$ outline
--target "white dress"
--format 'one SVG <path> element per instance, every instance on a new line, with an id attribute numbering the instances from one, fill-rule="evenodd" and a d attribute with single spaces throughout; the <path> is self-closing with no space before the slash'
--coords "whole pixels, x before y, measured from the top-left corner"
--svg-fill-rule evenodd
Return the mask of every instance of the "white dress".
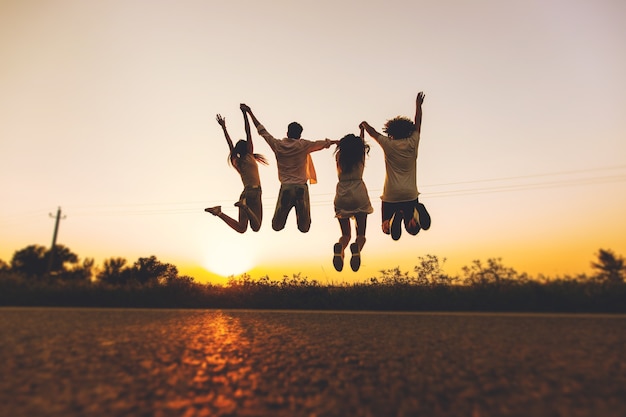
<path id="1" fill-rule="evenodd" d="M 334 201 L 335 215 L 336 218 L 349 218 L 359 213 L 365 213 L 369 214 L 373 212 L 369 196 L 365 184 L 362 179 L 364 164 L 357 164 L 351 172 L 340 172 L 338 175 L 339 180 L 336 187 L 336 193 Z"/>

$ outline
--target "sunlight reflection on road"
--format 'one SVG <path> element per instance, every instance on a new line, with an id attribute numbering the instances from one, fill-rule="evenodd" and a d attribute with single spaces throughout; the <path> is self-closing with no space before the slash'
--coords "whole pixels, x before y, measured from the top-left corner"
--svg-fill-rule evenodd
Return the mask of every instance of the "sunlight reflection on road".
<path id="1" fill-rule="evenodd" d="M 623 416 L 625 411 L 626 361 L 622 352 L 626 341 L 626 316 L 419 314 L 181 310 L 44 309 L 0 309 L 0 416 L 121 416 L 134 415 L 162 417 L 238 416 L 307 417 L 313 416 L 514 415 Z"/>
<path id="2" fill-rule="evenodd" d="M 194 395 L 190 398 L 173 400 L 166 403 L 166 408 L 177 410 L 188 410 L 187 415 L 192 408 L 203 407 L 208 407 L 219 414 L 232 414 L 238 407 L 237 400 L 247 399 L 246 406 L 250 406 L 251 394 L 255 392 L 260 376 L 255 372 L 247 361 L 250 350 L 250 341 L 247 337 L 238 318 L 221 312 L 217 313 L 185 327 L 185 348 L 181 361 L 182 365 L 193 370 L 193 376 L 191 382 L 191 391 Z"/>

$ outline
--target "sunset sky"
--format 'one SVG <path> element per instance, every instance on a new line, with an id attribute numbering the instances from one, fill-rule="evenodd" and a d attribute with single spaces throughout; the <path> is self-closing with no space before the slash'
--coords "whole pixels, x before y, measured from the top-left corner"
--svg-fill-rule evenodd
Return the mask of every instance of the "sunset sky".
<path id="1" fill-rule="evenodd" d="M 50 246 L 57 207 L 62 209 L 58 240 L 82 258 L 91 257 L 100 265 L 109 257 L 124 257 L 132 264 L 138 257 L 153 255 L 201 281 L 245 273 L 278 279 L 296 273 L 324 282 L 359 282 L 396 266 L 409 272 L 427 254 L 447 259 L 443 268 L 452 275 L 476 259 L 501 258 L 504 265 L 532 274 L 560 275 L 586 272 L 600 247 L 626 256 L 626 3 L 622 0 L 535 0 L 319 1 L 101 0 L 0 0 L 0 259 L 9 262 L 15 251 L 32 244 Z M 293 212 L 281 233 L 270 228 L 279 185 L 274 156 L 265 142 L 254 132 L 255 149 L 269 158 L 270 166 L 260 166 L 265 219 L 261 231 L 239 235 L 203 208 L 219 204 L 231 216 L 242 188 L 240 177 L 226 162 L 228 149 L 214 115 L 221 113 L 234 140 L 245 136 L 239 103 L 246 102 L 273 135 L 282 138 L 290 121 L 301 122 L 306 139 L 336 139 L 355 132 L 363 119 L 380 131 L 386 120 L 397 115 L 413 116 L 416 93 L 426 92 L 418 169 L 420 198 L 432 215 L 432 229 L 394 241 L 380 231 L 380 197 L 384 176 L 383 150 L 372 140 L 364 176 L 375 211 L 370 217 L 360 272 L 333 270 L 331 248 L 341 234 L 332 207 L 337 178 L 332 148 L 313 154 L 320 183 L 310 186 L 313 224 L 308 234 L 298 232 Z"/>

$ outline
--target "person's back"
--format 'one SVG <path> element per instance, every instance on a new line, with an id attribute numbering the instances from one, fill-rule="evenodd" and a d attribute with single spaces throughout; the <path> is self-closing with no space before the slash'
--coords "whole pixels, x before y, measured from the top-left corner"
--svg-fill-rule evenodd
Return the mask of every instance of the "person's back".
<path id="1" fill-rule="evenodd" d="M 380 134 L 376 139 L 383 149 L 386 169 L 386 173 L 383 190 L 382 200 L 390 202 L 399 202 L 413 200 L 418 198 L 417 177 L 417 163 L 418 149 L 420 137 L 419 133 L 416 129 L 411 136 L 401 139 L 394 139 Z"/>
<path id="2" fill-rule="evenodd" d="M 277 231 L 282 230 L 285 226 L 288 215 L 292 208 L 295 208 L 298 228 L 303 233 L 308 232 L 311 224 L 309 194 L 307 180 L 312 184 L 317 182 L 316 175 L 310 153 L 329 147 L 333 142 L 328 139 L 315 141 L 301 139 L 302 127 L 299 123 L 293 122 L 289 124 L 286 138 L 278 139 L 271 135 L 258 120 L 247 105 L 241 103 L 240 108 L 249 114 L 258 132 L 266 141 L 276 156 L 279 180 L 281 185 L 274 215 L 272 221 L 272 228 Z"/>
<path id="3" fill-rule="evenodd" d="M 399 116 L 388 121 L 383 130 L 386 136 L 379 133 L 365 121 L 360 124 L 362 128 L 381 145 L 385 158 L 386 173 L 382 197 L 382 229 L 384 233 L 390 234 L 394 240 L 399 240 L 401 233 L 402 220 L 408 233 L 415 235 L 422 229 L 427 230 L 430 226 L 430 216 L 423 205 L 419 201 L 419 193 L 417 185 L 417 160 L 420 138 L 422 115 L 422 104 L 425 96 L 421 91 L 416 97 L 416 108 L 414 120 L 405 117 Z"/>
<path id="4" fill-rule="evenodd" d="M 318 150 L 319 146 L 314 142 L 305 139 L 283 138 L 285 139 L 266 138 L 266 140 L 274 152 L 276 157 L 279 181 L 283 184 L 304 184 L 310 179 L 307 175 L 307 166 L 309 155 L 312 149 Z M 260 132 L 261 136 L 265 138 L 264 133 Z M 264 129 L 261 124 L 262 130 Z"/>

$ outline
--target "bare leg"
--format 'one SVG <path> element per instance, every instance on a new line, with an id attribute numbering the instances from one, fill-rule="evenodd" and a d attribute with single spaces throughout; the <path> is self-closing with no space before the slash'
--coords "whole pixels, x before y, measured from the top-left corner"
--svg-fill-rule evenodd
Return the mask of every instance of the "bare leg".
<path id="1" fill-rule="evenodd" d="M 234 204 L 240 209 L 244 211 L 249 221 L 251 229 L 256 232 L 260 229 L 261 225 L 262 211 L 257 215 L 247 203 L 246 198 Z"/>
<path id="2" fill-rule="evenodd" d="M 357 236 L 355 242 L 350 245 L 350 248 L 352 255 L 350 262 L 350 265 L 353 271 L 358 271 L 360 267 L 361 263 L 361 257 L 360 253 L 365 243 L 365 234 L 367 222 L 367 213 L 359 213 L 355 215 Z"/>
<path id="3" fill-rule="evenodd" d="M 239 217 L 238 221 L 232 218 L 221 211 L 215 215 L 221 219 L 234 230 L 240 233 L 244 233 L 247 229 L 248 225 L 248 217 L 244 209 L 239 208 Z"/>
<path id="4" fill-rule="evenodd" d="M 360 252 L 364 245 L 366 240 L 365 236 L 366 232 L 367 220 L 367 213 L 360 213 L 355 215 L 356 225 L 356 235 L 357 233 L 356 242 L 358 245 Z"/>

